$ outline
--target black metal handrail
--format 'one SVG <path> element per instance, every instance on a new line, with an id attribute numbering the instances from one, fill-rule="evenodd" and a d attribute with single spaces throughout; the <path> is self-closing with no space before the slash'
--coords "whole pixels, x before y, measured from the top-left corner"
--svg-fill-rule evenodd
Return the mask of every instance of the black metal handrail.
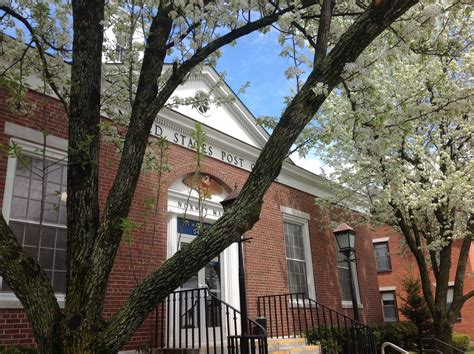
<path id="1" fill-rule="evenodd" d="M 240 311 L 220 299 L 206 288 L 196 288 L 176 291 L 167 296 L 167 298 L 156 307 L 154 348 L 191 349 L 206 348 L 206 353 L 223 354 L 229 350 L 231 342 L 234 349 L 240 347 L 243 339 L 248 344 L 248 348 L 258 348 L 258 354 L 266 354 L 266 343 L 265 329 L 259 324 L 247 318 L 249 333 L 260 333 L 256 335 L 248 335 L 244 336 L 240 333 L 241 315 Z"/>
<path id="2" fill-rule="evenodd" d="M 306 336 L 309 342 L 318 342 L 324 352 L 329 353 L 365 353 L 369 354 L 376 353 L 376 342 L 372 329 L 308 297 L 302 293 L 290 293 L 277 295 L 261 296 L 257 298 L 258 316 L 267 318 L 267 336 L 274 338 L 295 337 Z"/>
<path id="3" fill-rule="evenodd" d="M 258 354 L 268 354 L 268 348 L 267 339 L 265 335 L 247 335 L 243 336 L 228 336 L 228 354 L 237 354 L 241 353 Z M 248 349 L 242 350 L 243 345 Z"/>
<path id="4" fill-rule="evenodd" d="M 464 351 L 451 345 L 436 338 L 422 338 L 421 341 L 422 342 L 421 353 L 444 353 L 446 348 L 449 348 L 453 350 L 453 352 L 458 353 L 464 353 Z"/>

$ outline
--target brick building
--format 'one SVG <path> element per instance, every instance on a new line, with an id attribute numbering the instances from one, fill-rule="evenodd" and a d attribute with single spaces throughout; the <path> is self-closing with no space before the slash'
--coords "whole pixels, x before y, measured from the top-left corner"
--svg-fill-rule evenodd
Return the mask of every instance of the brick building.
<path id="1" fill-rule="evenodd" d="M 403 242 L 403 236 L 389 226 L 370 232 L 372 239 L 376 263 L 380 295 L 382 302 L 384 318 L 384 322 L 394 322 L 405 319 L 398 309 L 402 304 L 401 296 L 403 299 L 406 294 L 403 289 L 402 282 L 406 277 L 411 275 L 414 278 L 419 278 L 419 273 L 414 256 Z M 454 326 L 454 331 L 469 335 L 472 342 L 474 339 L 474 301 L 471 297 L 464 305 L 461 311 L 461 316 Z M 474 248 L 471 246 L 464 282 L 464 292 L 474 290 Z M 454 286 L 455 273 L 461 245 L 461 241 L 455 241 L 452 253 L 452 264 L 449 281 L 450 286 Z M 452 288 L 448 292 L 448 305 L 452 298 Z M 432 286 L 435 287 L 435 281 L 433 276 Z"/>
<path id="2" fill-rule="evenodd" d="M 223 212 L 220 202 L 237 186 L 242 186 L 268 137 L 267 133 L 255 123 L 253 116 L 237 98 L 220 106 L 203 105 L 196 108 L 183 107 L 176 110 L 162 109 L 149 137 L 164 136 L 170 142 L 169 159 L 171 172 L 165 173 L 158 188 L 158 174 L 153 171 L 143 171 L 129 216 L 139 227 L 123 243 L 118 253 L 110 279 L 104 317 L 108 318 L 120 307 L 136 284 L 168 257 L 193 240 L 194 223 L 199 217 L 198 195 L 189 179 L 195 170 L 195 156 L 192 133 L 196 122 L 202 122 L 206 135 L 206 156 L 203 171 L 204 178 L 211 186 L 211 197 L 205 201 L 203 209 L 205 224 L 212 224 Z M 340 213 L 329 216 L 315 204 L 315 199 L 332 193 L 322 179 L 288 161 L 266 195 L 260 221 L 245 236 L 253 238 L 244 248 L 249 318 L 257 317 L 257 296 L 300 292 L 337 311 L 352 316 L 348 267 L 338 261 L 338 251 L 332 229 L 340 222 L 351 223 L 354 214 Z M 0 197 L 3 215 L 21 243 L 39 262 L 50 276 L 60 304 L 64 304 L 66 228 L 65 218 L 66 178 L 67 121 L 59 103 L 53 98 L 32 90 L 27 94 L 32 111 L 28 114 L 12 113 L 7 92 L 0 90 L 0 143 L 6 146 L 14 142 L 21 147 L 27 164 L 19 163 L 17 158 L 0 155 Z M 367 228 L 358 226 L 356 230 L 357 265 L 353 272 L 362 323 L 373 324 L 383 320 L 371 234 Z M 207 287 L 213 295 L 239 309 L 238 247 L 235 243 L 185 284 L 181 288 Z M 20 303 L 4 281 L 0 293 L 0 345 L 33 344 L 33 337 Z M 102 142 L 100 162 L 100 202 L 104 205 L 106 195 L 112 184 L 119 159 L 116 147 Z M 44 216 L 44 235 L 39 245 L 38 231 L 41 184 L 38 175 L 42 161 L 44 129 L 49 132 L 46 141 L 46 159 L 54 165 L 47 173 L 48 194 Z M 200 90 L 210 90 L 220 78 L 212 68 L 205 67 L 200 75 L 193 76 L 176 91 L 177 96 L 193 96 Z M 133 349 L 156 340 L 155 325 L 157 318 L 153 313 L 142 325 L 125 349 Z M 157 218 L 151 218 L 150 197 L 154 197 L 160 189 Z M 219 94 L 228 97 L 234 96 L 229 87 L 221 84 Z"/>

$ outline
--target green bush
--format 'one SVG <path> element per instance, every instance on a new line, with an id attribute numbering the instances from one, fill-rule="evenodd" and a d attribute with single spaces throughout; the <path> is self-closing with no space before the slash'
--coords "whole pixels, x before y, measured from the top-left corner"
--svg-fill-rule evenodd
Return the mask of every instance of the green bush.
<path id="1" fill-rule="evenodd" d="M 33 348 L 29 347 L 20 346 L 16 346 L 5 348 L 1 346 L 0 347 L 0 354 L 37 354 L 37 350 Z"/>
<path id="2" fill-rule="evenodd" d="M 319 345 L 324 353 L 346 353 L 352 351 L 353 346 L 363 346 L 359 349 L 362 350 L 364 345 L 371 345 L 365 340 L 370 340 L 366 332 L 365 327 L 360 328 L 342 327 L 326 325 L 321 325 L 313 330 L 305 333 L 306 338 L 308 345 Z M 355 340 L 360 337 L 360 341 L 358 344 Z"/>
<path id="3" fill-rule="evenodd" d="M 351 341 L 351 334 L 349 329 L 341 328 L 335 326 L 323 325 L 318 327 L 313 330 L 309 331 L 305 334 L 307 341 L 308 345 L 320 345 L 323 351 L 341 352 L 346 345 Z"/>
<path id="4" fill-rule="evenodd" d="M 453 346 L 463 351 L 468 351 L 470 348 L 470 339 L 468 335 L 459 333 L 453 333 L 453 337 L 452 338 L 453 342 Z"/>
<path id="5" fill-rule="evenodd" d="M 398 346 L 407 350 L 411 350 L 415 349 L 414 345 L 416 344 L 418 331 L 417 327 L 413 324 L 409 322 L 398 322 L 394 323 L 386 323 L 378 325 L 374 327 L 374 333 L 379 347 L 385 342 L 390 342 Z"/>

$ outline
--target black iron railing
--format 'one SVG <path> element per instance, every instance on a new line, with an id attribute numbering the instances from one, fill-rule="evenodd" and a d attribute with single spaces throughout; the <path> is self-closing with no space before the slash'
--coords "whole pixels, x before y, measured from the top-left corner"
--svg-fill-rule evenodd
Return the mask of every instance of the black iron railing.
<path id="1" fill-rule="evenodd" d="M 257 354 L 268 354 L 268 348 L 267 339 L 265 335 L 249 335 L 245 336 L 228 336 L 228 354 L 238 354 L 242 353 Z M 248 349 L 242 349 L 246 347 Z"/>
<path id="2" fill-rule="evenodd" d="M 255 322 L 247 319 L 249 334 L 258 333 L 258 335 L 241 335 L 241 315 L 240 311 L 221 300 L 207 288 L 195 288 L 197 289 L 182 290 L 173 292 L 162 302 L 157 306 L 155 324 L 155 337 L 154 344 L 155 348 L 186 349 L 206 348 L 206 353 L 223 354 L 229 351 L 235 353 L 242 348 L 242 342 L 244 348 L 249 348 L 251 353 L 266 354 L 267 349 L 265 332 L 264 328 Z M 252 348 L 257 351 L 252 352 Z"/>
<path id="3" fill-rule="evenodd" d="M 325 353 L 345 353 L 369 354 L 376 353 L 376 342 L 372 329 L 358 322 L 347 316 L 325 306 L 301 293 L 259 296 L 257 302 L 258 317 L 265 317 L 267 321 L 266 331 L 268 337 L 275 338 L 299 337 L 306 336 L 308 343 L 317 343 Z"/>
<path id="4" fill-rule="evenodd" d="M 421 349 L 421 353 L 445 353 L 449 351 L 450 350 L 454 353 L 464 353 L 464 351 L 435 338 L 422 338 L 421 341 L 422 345 Z"/>

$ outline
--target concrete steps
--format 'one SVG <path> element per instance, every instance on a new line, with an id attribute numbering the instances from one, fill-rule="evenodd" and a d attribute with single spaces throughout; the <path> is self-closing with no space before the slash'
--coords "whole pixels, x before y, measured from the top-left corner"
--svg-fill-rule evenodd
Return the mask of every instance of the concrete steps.
<path id="1" fill-rule="evenodd" d="M 320 346 L 316 345 L 306 345 L 306 338 L 268 338 L 268 352 L 274 354 L 321 354 Z"/>
<path id="2" fill-rule="evenodd" d="M 320 346 L 316 345 L 306 345 L 306 338 L 268 338 L 268 354 L 321 354 Z M 207 354 L 207 347 L 191 349 L 153 349 L 152 354 Z M 209 351 L 210 354 L 214 354 L 214 348 L 210 346 Z M 224 344 L 224 354 L 227 354 L 227 346 Z M 220 346 L 219 349 L 216 348 L 218 354 L 222 353 Z"/>

